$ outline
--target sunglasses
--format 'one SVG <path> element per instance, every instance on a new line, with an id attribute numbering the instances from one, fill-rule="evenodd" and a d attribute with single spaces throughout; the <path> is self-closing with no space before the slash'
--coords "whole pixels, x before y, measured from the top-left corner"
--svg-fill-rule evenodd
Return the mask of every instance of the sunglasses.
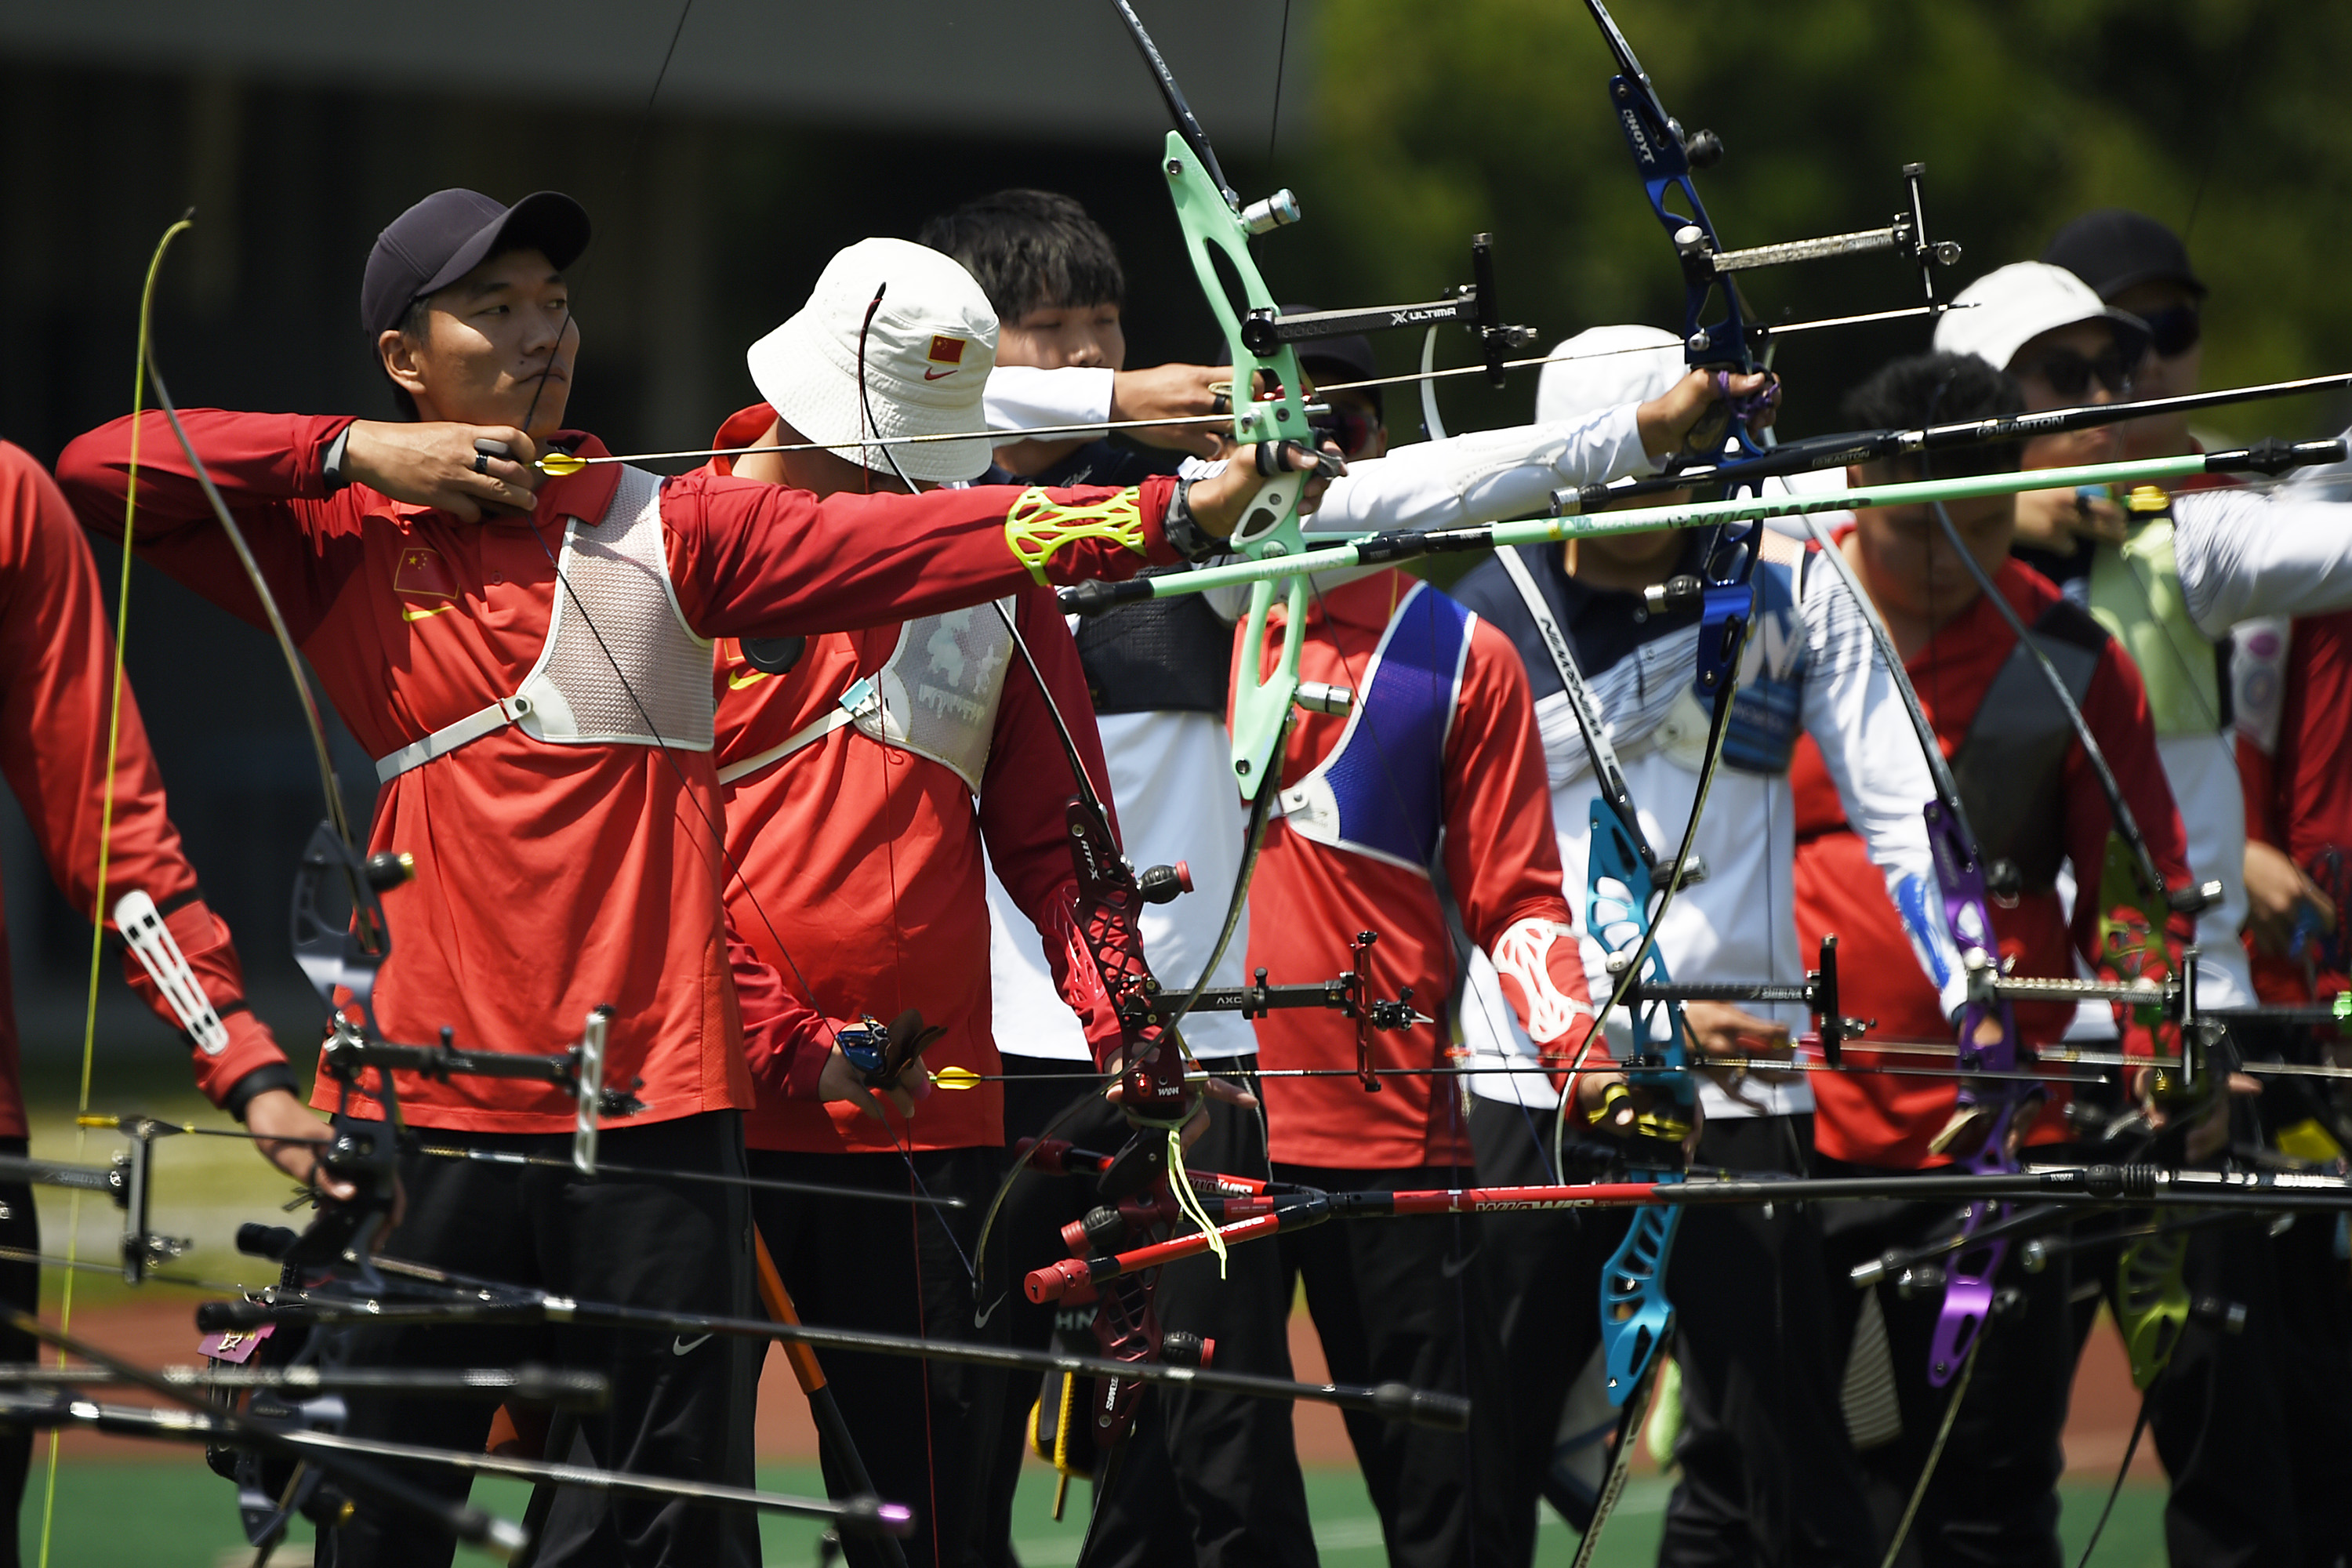
<path id="1" fill-rule="evenodd" d="M 2074 402 L 2086 395 L 2094 379 L 2110 394 L 2122 396 L 2131 386 L 2131 366 L 2117 349 L 2108 348 L 2094 358 L 2072 350 L 2056 350 L 2014 373 L 2021 379 L 2034 376 L 2045 382 L 2059 397 Z"/>
<path id="2" fill-rule="evenodd" d="M 2182 304 L 2146 315 L 2143 319 L 2149 331 L 2152 348 L 2158 356 L 2169 359 L 2186 353 L 2200 342 L 2201 335 L 2201 311 L 2196 304 Z"/>
<path id="3" fill-rule="evenodd" d="M 1343 457 L 1354 459 L 1368 449 L 1381 422 L 1368 411 L 1351 406 L 1334 405 L 1328 415 L 1318 415 L 1309 420 L 1310 428 L 1319 440 L 1328 439 L 1339 447 Z"/>

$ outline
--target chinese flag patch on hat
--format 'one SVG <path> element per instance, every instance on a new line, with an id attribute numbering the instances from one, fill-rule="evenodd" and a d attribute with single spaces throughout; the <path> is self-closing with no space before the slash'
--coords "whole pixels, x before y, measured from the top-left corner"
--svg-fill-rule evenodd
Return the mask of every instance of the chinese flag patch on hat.
<path id="1" fill-rule="evenodd" d="M 968 340 L 946 334 L 936 334 L 931 337 L 927 359 L 931 363 L 953 366 L 961 364 Z"/>

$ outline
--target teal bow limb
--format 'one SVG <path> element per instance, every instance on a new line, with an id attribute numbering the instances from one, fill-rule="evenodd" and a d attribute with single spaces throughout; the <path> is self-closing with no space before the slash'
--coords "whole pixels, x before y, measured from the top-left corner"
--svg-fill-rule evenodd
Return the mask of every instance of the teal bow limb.
<path id="1" fill-rule="evenodd" d="M 1226 340 L 1233 371 L 1233 436 L 1236 445 L 1311 439 L 1301 392 L 1301 373 L 1294 349 L 1281 342 L 1265 354 L 1251 348 L 1219 261 L 1238 283 L 1247 312 L 1273 315 L 1279 310 L 1250 252 L 1251 226 L 1182 135 L 1172 131 L 1166 138 L 1162 168 L 1197 279 Z M 1306 578 L 1293 572 L 1286 574 L 1281 653 L 1272 672 L 1265 671 L 1264 654 L 1277 579 L 1271 575 L 1255 584 L 1242 638 L 1247 662 L 1238 673 L 1233 724 L 1232 763 L 1241 797 L 1253 800 L 1268 776 L 1298 685 L 1307 599 Z M 1253 500 L 1231 542 L 1240 555 L 1260 563 L 1290 563 L 1305 552 L 1298 507 L 1306 476 L 1286 470 L 1272 477 Z M 1262 380 L 1275 395 L 1262 401 L 1255 395 Z"/>

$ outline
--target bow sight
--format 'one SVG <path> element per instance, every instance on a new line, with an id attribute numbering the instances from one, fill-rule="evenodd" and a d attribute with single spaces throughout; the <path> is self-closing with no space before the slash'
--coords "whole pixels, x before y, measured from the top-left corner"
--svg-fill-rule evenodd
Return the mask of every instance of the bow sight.
<path id="1" fill-rule="evenodd" d="M 125 1213 L 121 1247 L 121 1275 L 125 1283 L 138 1285 L 156 1268 L 184 1254 L 192 1244 L 189 1238 L 157 1235 L 149 1229 L 150 1197 L 152 1191 L 153 1143 L 157 1138 L 179 1131 L 178 1127 L 144 1118 L 125 1118 L 118 1124 L 131 1140 L 130 1147 L 103 1166 L 16 1156 L 0 1156 L 0 1180 L 101 1194 Z"/>
<path id="2" fill-rule="evenodd" d="M 1460 323 L 1477 340 L 1489 380 L 1496 387 L 1505 384 L 1505 363 L 1513 350 L 1531 346 L 1538 337 L 1538 328 L 1502 321 L 1495 280 L 1491 234 L 1478 233 L 1471 240 L 1473 282 L 1454 287 L 1438 300 L 1408 304 L 1285 313 L 1277 310 L 1253 309 L 1241 319 L 1241 340 L 1253 353 L 1270 359 L 1284 345 L 1388 330 L 1425 327 L 1424 369 L 1440 327 L 1449 323 Z M 1289 216 L 1282 222 L 1297 222 L 1297 199 L 1286 189 L 1271 199 L 1282 202 Z"/>
<path id="3" fill-rule="evenodd" d="M 1608 85 L 1610 101 L 1653 207 L 1675 247 L 1685 282 L 1685 350 L 1687 363 L 1754 368 L 1771 334 L 1768 325 L 1751 321 L 1738 288 L 1736 274 L 1784 264 L 1885 252 L 1905 256 L 1918 267 L 1925 311 L 1938 313 L 1933 268 L 1956 264 L 1961 248 L 1954 242 L 1930 240 L 1924 211 L 1924 163 L 1904 165 L 1908 206 L 1880 228 L 1735 250 L 1724 249 L 1688 175 L 1693 169 L 1708 169 L 1722 160 L 1724 144 L 1711 130 L 1689 133 L 1666 111 L 1650 79 L 1601 0 L 1586 1 L 1619 69 Z M 1703 323 L 1709 298 L 1719 286 L 1725 314 L 1711 325 Z M 1759 450 L 1743 428 L 1738 435 L 1742 450 Z M 1680 213 L 1667 204 L 1677 197 L 1687 208 Z"/>

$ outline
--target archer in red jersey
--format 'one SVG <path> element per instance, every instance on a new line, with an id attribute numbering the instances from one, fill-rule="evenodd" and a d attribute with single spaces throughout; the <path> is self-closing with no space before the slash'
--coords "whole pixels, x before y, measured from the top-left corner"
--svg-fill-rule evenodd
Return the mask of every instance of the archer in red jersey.
<path id="1" fill-rule="evenodd" d="M 1960 789 L 1983 860 L 2014 865 L 2018 890 L 1990 910 L 2000 952 L 2020 975 L 2073 978 L 2077 956 L 2099 963 L 2097 898 L 2079 898 L 2070 917 L 2055 888 L 2060 864 L 2072 862 L 2084 887 L 2098 888 L 2113 816 L 2067 716 L 1925 507 L 1864 510 L 1838 541 L 1885 622 Z M 1941 1309 L 1941 1293 L 1878 1289 L 1901 1423 L 1897 1437 L 1861 1455 L 1875 1513 L 1898 1517 L 1924 1469 L 1936 1465 L 1910 1530 L 1933 1562 L 2055 1562 L 2059 1444 L 2074 1363 L 2066 1259 L 2030 1274 L 2013 1248 L 1995 1279 L 2022 1304 L 1985 1329 L 1939 1459 L 1930 1457 L 1954 1392 L 1928 1386 L 1928 1348 Z M 1952 1040 L 1954 1026 L 1813 746 L 1806 740 L 1792 771 L 1797 825 L 1796 917 L 1803 943 L 1839 938 L 1844 1008 L 1875 1021 L 1870 1038 L 1908 1043 Z M 2105 632 L 2038 574 L 2009 558 L 2016 506 L 2000 495 L 1949 505 L 1960 537 L 2057 666 L 2115 772 L 2168 884 L 2188 883 L 2185 834 L 2165 782 L 2137 669 Z M 1969 1131 L 1956 1117 L 1956 1082 L 1869 1070 L 1916 1066 L 1917 1057 L 1874 1053 L 1867 1038 L 1848 1042 L 1849 1072 L 1814 1074 L 1818 1163 L 1830 1174 L 1911 1170 L 1943 1162 L 1946 1141 Z M 1973 356 L 1941 354 L 1895 362 L 1849 399 L 1846 415 L 1861 427 L 1896 427 L 2014 413 L 2024 405 L 2013 380 Z M 1853 1265 L 1948 1231 L 1949 1210 L 1917 1205 L 1832 1205 L 1824 1217 L 1829 1300 L 1842 1310 L 1835 1341 L 1851 1344 L 1864 1299 L 1848 1278 Z M 2074 1010 L 2070 1004 L 2017 1004 L 2014 1016 L 2026 1042 L 2055 1042 Z M 1855 482 L 1916 478 L 1916 463 L 1849 473 Z M 2067 1136 L 2054 1110 L 2029 1135 L 2038 1142 Z M 2170 915 L 2165 933 L 2175 945 L 2191 937 L 2189 917 Z M 1990 447 L 1978 464 L 2016 461 L 2014 447 Z"/>
<path id="2" fill-rule="evenodd" d="M 161 776 L 136 703 L 126 683 L 115 714 L 114 648 L 98 573 L 68 503 L 47 474 L 23 449 L 0 441 L 0 766 L 54 880 L 71 906 L 119 934 L 113 911 L 127 892 L 150 898 L 217 1019 L 201 1040 L 194 1036 L 131 952 L 122 957 L 132 991 L 188 1046 L 198 1088 L 259 1136 L 317 1141 L 322 1129 L 296 1097 L 297 1079 L 267 1026 L 246 1007 L 240 963 L 225 923 L 208 908 L 170 816 Z M 25 1156 L 28 1137 L 10 977 L 0 964 L 0 1154 Z M 34 1437 L 29 1427 L 0 1431 L 0 1563 L 16 1563 L 16 1516 Z M 31 1186 L 0 1183 L 0 1245 L 28 1257 L 40 1253 L 40 1231 Z M 0 1299 L 30 1314 L 39 1304 L 37 1264 L 0 1260 Z M 291 1175 L 307 1179 L 314 1163 L 313 1142 L 261 1143 Z M 39 1353 L 37 1341 L 11 1331 L 0 1334 L 0 1357 L 29 1363 Z"/>
<path id="3" fill-rule="evenodd" d="M 587 217 L 570 198 L 544 192 L 509 209 L 472 192 L 444 191 L 410 208 L 380 238 L 362 283 L 362 326 L 413 423 L 192 411 L 184 423 L 250 541 L 298 640 L 383 780 L 371 844 L 413 854 L 417 878 L 385 900 L 395 945 L 376 993 L 377 1025 L 393 1039 L 428 1040 L 445 1025 L 475 1050 L 558 1049 L 593 1006 L 613 1006 L 608 1072 L 639 1087 L 647 1111 L 607 1135 L 616 1163 L 733 1175 L 741 1173 L 740 1111 L 752 1101 L 728 946 L 712 731 L 711 638 L 822 632 L 957 608 L 1049 579 L 1129 575 L 1150 560 L 1178 560 L 1167 530 L 1178 487 L 1047 492 L 1014 516 L 1015 489 L 832 498 L 702 473 L 667 480 L 629 467 L 562 423 L 581 341 L 562 271 L 587 246 Z M 402 1161 L 409 1210 L 391 1243 L 408 1256 L 478 1275 L 683 1310 L 740 1312 L 750 1307 L 751 1256 L 743 1189 L 725 1184 L 597 1182 L 414 1156 Z M 638 1337 L 609 1410 L 583 1424 L 593 1451 L 664 1473 L 750 1484 L 748 1360 L 728 1345 Z M 143 434 L 140 553 L 231 612 L 257 618 L 256 597 L 165 425 L 152 417 Z M 543 1151 L 572 1123 L 572 1109 L 553 1091 L 509 1080 L 402 1080 L 407 1118 L 479 1147 Z M 633 1563 L 753 1562 L 757 1535 L 743 1514 L 621 1499 L 612 1508 Z M 58 477 L 88 523 L 104 531 L 120 520 L 131 429 L 122 420 L 68 447 Z M 491 1414 L 480 1405 L 353 1401 L 352 1430 L 372 1436 L 479 1448 Z M 410 1521 L 363 1508 L 338 1534 L 339 1563 L 446 1563 L 449 1542 L 421 1538 Z M 1203 552 L 1262 481 L 1245 468 L 1192 488 L 1173 526 Z M 416 1364 L 482 1353 L 462 1335 L 386 1334 L 369 1353 Z M 609 1343 L 556 1334 L 552 1358 L 609 1362 Z M 554 478 L 534 463 L 543 451 L 565 451 L 589 466 Z M 467 1482 L 441 1472 L 418 1482 L 462 1495 Z"/>

